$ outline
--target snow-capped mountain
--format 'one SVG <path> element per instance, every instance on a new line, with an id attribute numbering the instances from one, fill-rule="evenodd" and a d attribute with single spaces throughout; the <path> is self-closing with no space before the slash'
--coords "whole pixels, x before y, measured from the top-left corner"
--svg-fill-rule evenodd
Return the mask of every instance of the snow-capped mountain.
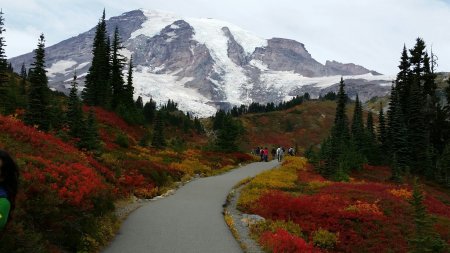
<path id="1" fill-rule="evenodd" d="M 110 35 L 118 27 L 125 48 L 121 53 L 129 58 L 132 54 L 135 67 L 134 77 L 135 97 L 142 96 L 145 101 L 151 98 L 162 104 L 171 99 L 178 103 L 180 109 L 202 116 L 213 115 L 218 108 L 226 109 L 233 105 L 248 104 L 252 102 L 277 102 L 308 92 L 314 97 L 336 89 L 342 75 L 346 81 L 347 91 L 353 97 L 357 92 L 363 101 L 372 97 L 385 95 L 389 90 L 392 77 L 380 75 L 376 72 L 354 64 L 344 64 L 334 61 L 327 61 L 324 65 L 313 59 L 303 44 L 296 41 L 282 38 L 263 39 L 230 23 L 208 18 L 184 18 L 171 13 L 159 11 L 135 10 L 107 20 L 107 29 Z M 75 69 L 81 79 L 87 74 L 92 56 L 92 43 L 95 33 L 95 27 L 91 30 L 46 48 L 46 61 L 50 87 L 67 93 Z M 10 59 L 14 69 L 20 69 L 23 62 L 29 68 L 34 56 L 30 53 Z"/>

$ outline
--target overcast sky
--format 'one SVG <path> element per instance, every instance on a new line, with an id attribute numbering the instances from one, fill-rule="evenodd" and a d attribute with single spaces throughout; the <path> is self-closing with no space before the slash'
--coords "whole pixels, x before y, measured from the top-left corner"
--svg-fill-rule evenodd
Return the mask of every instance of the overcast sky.
<path id="1" fill-rule="evenodd" d="M 385 74 L 396 74 L 403 43 L 409 48 L 413 47 L 417 37 L 423 37 L 429 50 L 432 45 L 433 51 L 438 57 L 438 71 L 450 71 L 450 0 L 277 0 L 229 0 L 223 1 L 201 0 L 0 0 L 0 6 L 4 13 L 6 31 L 5 36 L 7 58 L 30 52 L 36 47 L 39 35 L 42 31 L 46 38 L 46 45 L 49 46 L 88 30 L 96 25 L 104 7 L 108 18 L 139 8 L 169 11 L 185 17 L 206 17 L 224 20 L 235 24 L 263 38 L 279 37 L 293 39 L 303 43 L 315 59 L 322 63 L 329 59 L 345 63 L 352 62 Z"/>

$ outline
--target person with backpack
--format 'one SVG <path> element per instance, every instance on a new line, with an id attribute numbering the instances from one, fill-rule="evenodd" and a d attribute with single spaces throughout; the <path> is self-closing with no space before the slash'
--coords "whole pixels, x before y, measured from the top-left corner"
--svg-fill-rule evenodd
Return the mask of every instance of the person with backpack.
<path id="1" fill-rule="evenodd" d="M 276 151 L 278 162 L 282 162 L 281 161 L 283 157 L 284 152 L 284 148 L 280 147 L 276 150 Z"/>
<path id="2" fill-rule="evenodd" d="M 15 201 L 18 189 L 19 171 L 17 165 L 11 157 L 6 151 L 0 150 L 0 232 L 5 228 L 7 223 L 11 220 L 11 215 L 15 207 Z"/>
<path id="3" fill-rule="evenodd" d="M 268 162 L 268 159 L 269 151 L 267 147 L 265 147 L 263 152 L 264 154 L 264 161 L 267 162 Z"/>

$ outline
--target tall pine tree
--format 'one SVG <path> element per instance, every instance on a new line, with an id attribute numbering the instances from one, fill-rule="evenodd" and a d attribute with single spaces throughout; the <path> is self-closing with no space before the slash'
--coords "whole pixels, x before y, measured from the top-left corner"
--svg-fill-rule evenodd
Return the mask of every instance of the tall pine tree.
<path id="1" fill-rule="evenodd" d="M 152 146 L 158 149 L 163 149 L 166 145 L 164 130 L 164 125 L 163 116 L 161 111 L 158 111 L 156 115 L 156 117 L 153 131 Z"/>
<path id="2" fill-rule="evenodd" d="M 82 98 L 87 105 L 96 106 L 109 107 L 111 98 L 111 90 L 109 82 L 110 78 L 109 40 L 106 29 L 105 12 L 103 10 L 103 16 L 97 25 L 93 45 L 93 51 L 92 49 L 93 56 L 92 63 L 86 76 L 85 87 L 82 94 Z"/>
<path id="3" fill-rule="evenodd" d="M 77 80 L 76 82 L 77 77 L 75 73 L 74 75 L 72 85 L 69 96 L 68 105 L 67 116 L 67 120 L 70 131 L 69 133 L 72 137 L 76 138 L 80 138 L 83 132 L 83 114 L 81 106 L 81 102 L 78 97 Z"/>
<path id="4" fill-rule="evenodd" d="M 30 82 L 30 87 L 28 95 L 28 105 L 25 116 L 25 122 L 29 125 L 34 125 L 43 130 L 48 130 L 49 126 L 50 126 L 48 109 L 49 105 L 49 95 L 48 80 L 46 75 L 45 64 L 45 41 L 44 36 L 45 35 L 41 34 L 38 42 L 38 46 L 35 51 L 34 62 L 31 69 L 29 78 Z"/>
<path id="5" fill-rule="evenodd" d="M 5 32 L 4 23 L 3 13 L 0 9 L 0 113 L 5 113 L 7 105 L 8 98 L 6 97 L 8 92 L 8 74 L 7 76 L 8 69 L 6 56 L 4 47 L 6 46 L 4 37 L 3 33 Z"/>
<path id="6" fill-rule="evenodd" d="M 113 109 L 117 108 L 120 104 L 125 104 L 130 101 L 127 101 L 128 95 L 125 91 L 125 84 L 123 78 L 123 69 L 125 65 L 125 57 L 118 52 L 125 47 L 121 46 L 121 41 L 117 25 L 115 28 L 112 45 L 111 46 L 111 78 L 110 82 L 112 90 L 112 107 Z"/>

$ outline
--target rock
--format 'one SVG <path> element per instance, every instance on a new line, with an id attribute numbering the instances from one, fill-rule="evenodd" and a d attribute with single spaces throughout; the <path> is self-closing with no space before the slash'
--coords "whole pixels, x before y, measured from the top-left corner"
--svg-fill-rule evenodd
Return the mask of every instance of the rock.
<path id="1" fill-rule="evenodd" d="M 241 221 L 245 226 L 249 226 L 257 223 L 263 221 L 265 221 L 265 218 L 258 215 L 252 214 L 243 214 L 242 217 Z"/>

